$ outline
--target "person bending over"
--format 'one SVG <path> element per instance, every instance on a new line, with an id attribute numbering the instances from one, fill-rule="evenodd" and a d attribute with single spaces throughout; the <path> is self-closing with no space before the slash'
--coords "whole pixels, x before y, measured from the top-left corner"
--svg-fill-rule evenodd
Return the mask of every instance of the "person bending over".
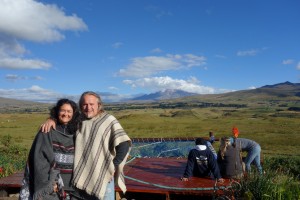
<path id="1" fill-rule="evenodd" d="M 263 174 L 263 171 L 260 160 L 261 148 L 261 146 L 256 142 L 252 140 L 244 138 L 239 138 L 239 130 L 235 127 L 233 127 L 232 131 L 233 137 L 231 137 L 231 142 L 233 146 L 240 145 L 240 147 L 243 152 L 247 152 L 247 154 L 244 163 L 245 161 L 246 172 L 249 173 L 251 172 L 251 163 L 254 163 L 259 173 L 259 174 Z"/>

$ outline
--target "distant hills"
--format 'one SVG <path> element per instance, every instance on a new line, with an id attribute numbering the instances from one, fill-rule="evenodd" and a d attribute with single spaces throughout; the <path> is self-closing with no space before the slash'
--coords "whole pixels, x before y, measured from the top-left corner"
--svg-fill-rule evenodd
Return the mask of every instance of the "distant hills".
<path id="1" fill-rule="evenodd" d="M 167 90 L 144 95 L 131 99 L 131 101 L 141 101 L 139 102 L 146 101 L 150 102 L 159 101 L 179 101 L 183 102 L 188 101 L 186 102 L 195 101 L 206 101 L 210 102 L 210 101 L 214 102 L 219 101 L 219 102 L 226 101 L 256 100 L 274 100 L 278 99 L 285 100 L 283 99 L 296 100 L 300 100 L 300 83 L 283 82 L 285 83 L 280 83 L 272 85 L 266 85 L 259 88 L 246 90 L 241 90 L 233 92 L 222 93 L 218 94 L 199 94 L 191 93 L 180 90 Z"/>
<path id="2" fill-rule="evenodd" d="M 287 82 L 275 84 L 273 85 L 267 85 L 260 88 L 270 88 L 285 89 L 293 89 L 297 87 L 300 87 L 300 83 L 292 83 L 287 81 Z"/>
<path id="3" fill-rule="evenodd" d="M 22 100 L 13 99 L 0 97 L 0 107 L 18 106 L 28 106 L 45 105 L 50 105 L 48 104 L 42 103 L 30 101 Z"/>
<path id="4" fill-rule="evenodd" d="M 300 99 L 300 84 L 296 83 L 284 82 L 285 83 L 281 83 L 273 85 L 268 85 L 258 88 L 250 90 L 246 90 L 238 91 L 233 93 L 229 93 L 226 95 L 233 95 L 240 98 L 257 99 L 265 99 L 265 100 L 281 98 L 284 99 L 284 98 L 292 100 Z"/>
<path id="5" fill-rule="evenodd" d="M 196 93 L 192 93 L 181 90 L 172 89 L 168 89 L 166 90 L 144 95 L 137 97 L 136 97 L 130 100 L 139 101 L 144 100 L 151 101 L 156 100 L 154 101 L 161 100 L 172 99 L 177 98 L 189 96 L 197 95 Z"/>
<path id="6" fill-rule="evenodd" d="M 170 90 L 170 89 L 149 94 L 139 96 L 131 99 L 127 99 L 119 102 L 120 104 L 125 103 L 129 104 L 132 103 L 166 102 L 208 102 L 235 103 L 243 101 L 249 102 L 254 101 L 278 100 L 287 101 L 300 101 L 300 83 L 285 82 L 272 85 L 266 85 L 259 88 L 254 89 L 244 90 L 219 94 L 209 94 L 201 95 L 193 93 L 186 92 L 181 90 Z M 42 103 L 4 98 L 0 97 L 0 112 L 4 112 L 8 110 L 20 110 L 25 112 L 32 111 L 38 111 L 42 110 L 47 111 L 52 104 Z M 106 104 L 110 104 L 108 101 Z"/>
<path id="7" fill-rule="evenodd" d="M 48 112 L 50 107 L 53 104 L 42 103 L 30 101 L 20 100 L 5 98 L 0 97 L 0 111 L 1 113 L 17 111 L 18 112 Z"/>

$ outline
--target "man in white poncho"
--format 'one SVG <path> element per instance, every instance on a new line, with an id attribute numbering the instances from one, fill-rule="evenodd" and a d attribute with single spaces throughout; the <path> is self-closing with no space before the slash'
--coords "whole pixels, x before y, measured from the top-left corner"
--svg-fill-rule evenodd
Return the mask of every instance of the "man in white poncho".
<path id="1" fill-rule="evenodd" d="M 130 139 L 116 118 L 104 111 L 100 97 L 95 92 L 84 92 L 81 97 L 79 103 L 80 108 L 86 119 L 83 120 L 76 137 L 74 167 L 74 176 L 73 180 L 75 187 L 85 191 L 87 193 L 100 199 L 110 199 L 109 196 L 115 199 L 114 180 L 124 193 L 126 189 L 124 180 L 123 169 L 129 150 L 131 143 Z"/>

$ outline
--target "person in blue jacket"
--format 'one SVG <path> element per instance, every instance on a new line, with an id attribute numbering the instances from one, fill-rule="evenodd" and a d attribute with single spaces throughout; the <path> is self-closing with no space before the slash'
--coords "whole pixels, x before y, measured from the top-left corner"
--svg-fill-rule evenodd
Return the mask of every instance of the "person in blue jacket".
<path id="1" fill-rule="evenodd" d="M 182 181 L 188 181 L 190 177 L 194 176 L 197 177 L 210 177 L 215 179 L 219 182 L 223 182 L 224 181 L 221 177 L 219 169 L 217 164 L 217 160 L 215 159 L 213 154 L 211 150 L 207 147 L 207 142 L 205 139 L 201 138 L 197 138 L 195 142 L 196 145 L 195 148 L 191 149 L 189 153 L 187 162 L 185 170 L 183 175 L 181 178 Z"/>

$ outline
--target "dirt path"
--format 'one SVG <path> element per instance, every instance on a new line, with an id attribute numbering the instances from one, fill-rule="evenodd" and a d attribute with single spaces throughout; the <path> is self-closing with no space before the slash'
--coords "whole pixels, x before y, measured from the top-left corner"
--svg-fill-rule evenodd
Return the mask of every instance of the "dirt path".
<path id="1" fill-rule="evenodd" d="M 15 195 L 11 195 L 8 197 L 0 197 L 0 200 L 18 200 L 19 195 L 17 194 Z"/>

